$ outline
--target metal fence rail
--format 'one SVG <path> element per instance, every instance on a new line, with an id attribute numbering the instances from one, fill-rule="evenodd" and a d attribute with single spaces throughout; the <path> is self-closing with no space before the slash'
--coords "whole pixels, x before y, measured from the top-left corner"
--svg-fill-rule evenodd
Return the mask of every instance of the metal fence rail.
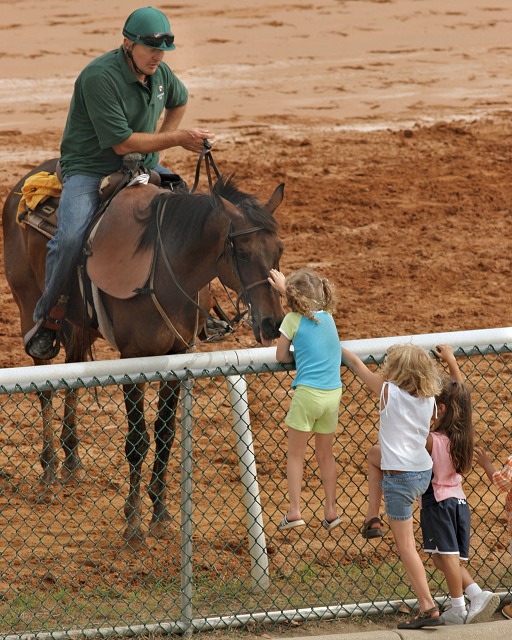
<path id="1" fill-rule="evenodd" d="M 2 638 L 66 638 L 80 635 L 108 637 L 148 633 L 184 633 L 250 624 L 388 613 L 414 601 L 386 526 L 384 539 L 366 542 L 360 534 L 366 503 L 366 451 L 377 440 L 378 418 L 375 402 L 348 369 L 341 367 L 344 389 L 335 449 L 339 473 L 339 506 L 344 525 L 330 533 L 322 529 L 321 486 L 312 450 L 306 459 L 303 515 L 309 525 L 300 531 L 278 532 L 277 525 L 287 504 L 285 476 L 286 436 L 283 419 L 287 410 L 293 370 L 274 362 L 274 349 L 255 349 L 0 370 L 0 633 Z M 181 426 L 169 465 L 168 499 L 172 521 L 163 535 L 153 536 L 149 526 L 151 503 L 147 494 L 152 452 L 146 462 L 142 496 L 147 535 L 143 546 L 135 551 L 127 548 L 121 535 L 125 524 L 124 507 L 128 486 L 128 467 L 125 455 L 126 417 L 122 387 L 125 382 L 146 382 L 146 417 L 151 424 L 156 415 L 158 382 L 173 379 L 182 382 L 178 416 Z M 451 344 L 472 390 L 476 439 L 490 450 L 498 466 L 512 449 L 510 406 L 512 328 L 398 337 L 342 343 L 377 368 L 390 344 L 410 341 L 429 349 L 441 342 Z M 473 537 L 469 568 L 483 587 L 503 593 L 510 591 L 512 572 L 507 548 L 503 497 L 490 486 L 478 468 L 466 477 L 465 488 L 472 511 Z M 69 389 L 77 390 L 81 461 L 86 473 L 80 483 L 46 486 L 41 481 L 40 455 L 42 447 L 39 392 L 55 391 L 52 425 L 57 439 Z M 431 590 L 440 602 L 447 596 L 443 577 L 427 562 Z"/>

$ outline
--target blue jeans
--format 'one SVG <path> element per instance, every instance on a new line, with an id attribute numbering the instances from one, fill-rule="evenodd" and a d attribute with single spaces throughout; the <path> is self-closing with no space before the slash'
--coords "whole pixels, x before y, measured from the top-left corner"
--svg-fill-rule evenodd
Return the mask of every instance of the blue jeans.
<path id="1" fill-rule="evenodd" d="M 153 170 L 162 175 L 174 175 L 172 171 L 169 169 L 159 164 L 157 164 L 154 168 Z"/>
<path id="2" fill-rule="evenodd" d="M 42 318 L 46 318 L 62 293 L 68 278 L 75 268 L 79 258 L 84 239 L 85 233 L 99 204 L 99 186 L 102 178 L 82 175 L 64 176 L 62 192 L 59 203 L 56 235 L 47 242 L 48 251 L 46 262 L 45 289 L 34 310 L 33 318 L 35 322 Z"/>
<path id="3" fill-rule="evenodd" d="M 383 479 L 381 483 L 388 519 L 395 520 L 407 520 L 413 517 L 412 509 L 414 501 L 420 496 L 424 494 L 428 487 L 432 476 L 432 469 L 422 471 L 408 471 L 394 475 L 384 472 Z"/>

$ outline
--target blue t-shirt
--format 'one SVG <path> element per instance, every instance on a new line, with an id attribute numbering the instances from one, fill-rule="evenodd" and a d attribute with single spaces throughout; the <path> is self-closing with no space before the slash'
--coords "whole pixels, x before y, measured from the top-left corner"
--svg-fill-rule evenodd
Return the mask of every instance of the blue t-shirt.
<path id="1" fill-rule="evenodd" d="M 341 388 L 341 378 L 340 374 L 341 360 L 341 346 L 333 316 L 326 311 L 320 311 L 313 314 L 320 321 L 316 323 L 297 312 L 291 312 L 286 315 L 279 330 L 292 342 L 294 349 L 294 356 L 297 372 L 292 385 L 293 388 L 302 385 L 318 389 L 331 390 Z"/>

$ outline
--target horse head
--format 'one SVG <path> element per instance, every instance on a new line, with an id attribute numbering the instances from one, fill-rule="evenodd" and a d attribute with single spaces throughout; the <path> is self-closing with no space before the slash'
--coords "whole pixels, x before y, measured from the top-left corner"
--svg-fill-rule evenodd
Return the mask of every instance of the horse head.
<path id="1" fill-rule="evenodd" d="M 220 179 L 214 189 L 214 194 L 222 198 L 226 203 L 225 210 L 230 219 L 229 229 L 223 254 L 218 264 L 219 270 L 219 278 L 224 285 L 237 292 L 247 307 L 249 314 L 248 321 L 253 330 L 256 340 L 264 346 L 269 346 L 273 340 L 279 337 L 279 327 L 284 316 L 280 296 L 270 285 L 267 279 L 271 268 L 279 268 L 279 261 L 284 247 L 277 233 L 278 224 L 273 214 L 283 200 L 284 184 L 279 185 L 266 203 L 262 204 L 253 196 L 239 190 L 234 179 L 231 177 L 226 180 Z"/>

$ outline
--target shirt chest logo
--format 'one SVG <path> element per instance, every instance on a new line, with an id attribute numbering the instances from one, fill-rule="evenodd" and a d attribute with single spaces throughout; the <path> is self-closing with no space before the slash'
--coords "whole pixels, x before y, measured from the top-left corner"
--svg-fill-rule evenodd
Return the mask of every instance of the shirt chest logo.
<path id="1" fill-rule="evenodd" d="M 158 85 L 158 90 L 157 97 L 159 100 L 163 100 L 165 94 L 164 93 L 164 89 L 163 85 Z"/>

